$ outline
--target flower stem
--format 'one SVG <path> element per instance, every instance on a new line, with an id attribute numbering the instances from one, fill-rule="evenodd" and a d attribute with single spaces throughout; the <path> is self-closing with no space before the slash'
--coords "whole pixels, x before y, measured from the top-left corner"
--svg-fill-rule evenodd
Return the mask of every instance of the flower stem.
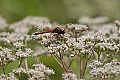
<path id="1" fill-rule="evenodd" d="M 77 53 L 75 53 L 75 54 L 70 62 L 68 66 L 69 69 Z"/>
<path id="2" fill-rule="evenodd" d="M 53 57 L 57 62 L 61 67 L 62 65 L 55 55 L 52 55 Z"/>
<path id="3" fill-rule="evenodd" d="M 80 79 L 82 79 L 82 61 L 81 54 L 79 58 L 80 68 Z"/>
<path id="4" fill-rule="evenodd" d="M 2 69 L 4 76 L 6 74 L 5 71 L 4 65 Z"/>
<path id="5" fill-rule="evenodd" d="M 20 61 L 18 67 L 19 69 L 24 59 L 20 59 Z"/>
<path id="6" fill-rule="evenodd" d="M 82 75 L 84 76 L 87 66 L 88 60 L 87 60 L 83 63 L 85 63 L 84 66 L 83 72 Z"/>
<path id="7" fill-rule="evenodd" d="M 28 68 L 27 57 L 24 61 L 25 68 L 28 73 Z"/>
<path id="8" fill-rule="evenodd" d="M 29 73 L 28 70 L 29 69 L 28 66 L 27 57 L 24 61 L 25 69 L 29 77 L 30 79 L 31 77 Z"/>

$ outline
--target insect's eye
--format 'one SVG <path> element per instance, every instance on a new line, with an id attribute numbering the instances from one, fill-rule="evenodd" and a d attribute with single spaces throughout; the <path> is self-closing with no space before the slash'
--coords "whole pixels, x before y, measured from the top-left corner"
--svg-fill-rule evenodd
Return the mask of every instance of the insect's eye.
<path id="1" fill-rule="evenodd" d="M 62 31 L 65 31 L 65 29 L 62 29 Z"/>
<path id="2" fill-rule="evenodd" d="M 65 33 L 65 29 L 63 29 L 62 31 L 63 35 Z"/>

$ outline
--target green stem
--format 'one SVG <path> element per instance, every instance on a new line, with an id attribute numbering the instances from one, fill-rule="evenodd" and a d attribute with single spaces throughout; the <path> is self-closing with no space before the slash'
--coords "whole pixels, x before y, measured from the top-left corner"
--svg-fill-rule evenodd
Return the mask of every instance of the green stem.
<path id="1" fill-rule="evenodd" d="M 24 59 L 20 59 L 20 61 L 18 67 L 19 69 Z"/>
<path id="2" fill-rule="evenodd" d="M 82 75 L 84 76 L 87 66 L 88 60 L 87 61 L 86 59 L 85 64 Z"/>
<path id="3" fill-rule="evenodd" d="M 71 65 L 77 53 L 76 52 L 69 64 L 68 68 L 70 68 Z"/>
<path id="4" fill-rule="evenodd" d="M 4 76 L 6 74 L 5 71 L 4 65 L 2 69 Z"/>
<path id="5" fill-rule="evenodd" d="M 26 71 L 28 72 L 28 68 L 27 57 L 24 61 Z"/>
<path id="6" fill-rule="evenodd" d="M 36 64 L 37 63 L 39 63 L 39 57 L 41 56 L 39 56 L 35 57 Z"/>
<path id="7" fill-rule="evenodd" d="M 63 58 L 53 55 L 53 57 L 58 63 L 65 71 L 66 73 L 68 71 L 66 65 L 62 59 Z"/>
<path id="8" fill-rule="evenodd" d="M 29 77 L 30 78 L 31 78 L 30 74 L 28 72 L 28 66 L 27 57 L 24 61 L 25 69 Z"/>
<path id="9" fill-rule="evenodd" d="M 80 79 L 82 79 L 82 61 L 81 54 L 79 58 L 80 68 Z"/>
<path id="10" fill-rule="evenodd" d="M 68 67 L 64 61 L 63 58 L 59 57 L 59 58 L 61 62 L 62 66 L 67 73 L 69 69 L 68 68 Z"/>
<path id="11" fill-rule="evenodd" d="M 68 66 L 69 69 L 74 59 L 74 57 L 73 57 Z"/>
<path id="12" fill-rule="evenodd" d="M 55 55 L 52 55 L 53 57 L 57 62 L 61 67 L 62 65 L 58 59 Z"/>

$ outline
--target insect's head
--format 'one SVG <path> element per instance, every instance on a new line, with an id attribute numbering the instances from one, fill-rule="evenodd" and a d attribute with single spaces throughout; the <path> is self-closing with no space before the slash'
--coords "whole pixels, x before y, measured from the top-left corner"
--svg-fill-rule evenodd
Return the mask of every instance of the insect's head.
<path id="1" fill-rule="evenodd" d="M 65 29 L 62 29 L 61 32 L 61 34 L 65 34 Z"/>

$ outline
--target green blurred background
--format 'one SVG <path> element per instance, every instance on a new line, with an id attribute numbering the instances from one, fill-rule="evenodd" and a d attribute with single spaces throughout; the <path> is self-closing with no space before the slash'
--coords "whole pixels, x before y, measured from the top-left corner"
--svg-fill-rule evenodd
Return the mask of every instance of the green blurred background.
<path id="1" fill-rule="evenodd" d="M 93 16 L 93 17 L 102 15 L 104 16 L 108 16 L 112 19 L 119 19 L 120 17 L 119 12 L 120 14 L 120 0 L 0 0 L 0 14 L 7 19 L 10 23 L 20 20 L 26 16 L 30 15 L 39 16 L 45 16 L 49 18 L 50 18 L 51 21 L 56 21 L 60 23 L 62 23 L 75 22 L 78 18 L 79 16 L 84 15 L 88 15 Z"/>

